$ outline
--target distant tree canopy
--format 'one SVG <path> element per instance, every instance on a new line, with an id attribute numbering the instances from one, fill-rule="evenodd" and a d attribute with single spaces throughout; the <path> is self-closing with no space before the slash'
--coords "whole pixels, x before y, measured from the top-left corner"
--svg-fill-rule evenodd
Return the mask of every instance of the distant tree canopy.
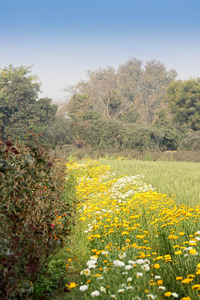
<path id="1" fill-rule="evenodd" d="M 80 82 L 72 88 L 73 95 L 68 104 L 67 105 L 68 115 L 73 118 L 91 119 L 95 119 L 99 116 L 109 119 L 119 119 L 126 122 L 133 122 L 140 121 L 146 124 L 152 123 L 156 117 L 156 112 L 161 109 L 165 105 L 162 101 L 166 94 L 167 88 L 177 75 L 175 70 L 167 71 L 165 65 L 154 60 L 148 62 L 144 65 L 141 61 L 133 58 L 123 64 L 116 70 L 111 67 L 101 68 L 95 71 L 88 71 L 88 80 Z"/>
<path id="2" fill-rule="evenodd" d="M 180 144 L 181 149 L 199 149 L 200 115 L 200 79 L 192 79 L 184 81 L 175 81 L 177 75 L 175 70 L 167 70 L 163 63 L 153 60 L 144 64 L 141 60 L 133 58 L 116 68 L 111 67 L 101 68 L 94 71 L 88 71 L 86 80 L 79 81 L 76 85 L 71 88 L 72 95 L 69 101 L 57 107 L 50 98 L 39 98 L 40 84 L 36 76 L 31 75 L 31 68 L 22 66 L 16 68 L 11 65 L 0 70 L 0 140 L 13 139 L 25 140 L 27 132 L 42 133 L 41 139 L 54 147 L 65 145 L 73 148 L 91 147 L 96 150 L 101 149 L 116 149 L 120 151 L 126 149 L 149 150 L 147 149 L 176 150 Z"/>
<path id="3" fill-rule="evenodd" d="M 33 131 L 37 133 L 41 133 L 46 125 L 54 119 L 57 110 L 57 106 L 51 103 L 51 99 L 47 98 L 38 99 L 38 93 L 40 90 L 40 83 L 37 82 L 37 77 L 31 75 L 31 68 L 22 66 L 15 68 L 11 65 L 0 70 L 0 136 L 2 140 L 10 138 L 21 139 L 25 139 L 25 134 L 29 131 Z"/>
<path id="4" fill-rule="evenodd" d="M 179 123 L 179 125 L 188 127 L 195 131 L 200 130 L 200 78 L 196 79 L 192 79 L 184 81 L 176 81 L 170 84 L 167 91 L 167 100 L 169 101 L 169 105 L 175 121 Z"/>

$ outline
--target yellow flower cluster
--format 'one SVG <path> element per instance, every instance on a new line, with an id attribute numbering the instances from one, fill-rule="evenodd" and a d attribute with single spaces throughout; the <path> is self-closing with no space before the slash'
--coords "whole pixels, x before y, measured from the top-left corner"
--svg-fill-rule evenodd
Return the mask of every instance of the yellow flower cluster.
<path id="1" fill-rule="evenodd" d="M 109 167 L 100 165 L 97 161 L 88 161 L 81 164 L 74 162 L 67 162 L 67 176 L 72 171 L 77 181 L 76 194 L 79 201 L 77 208 L 79 215 L 79 221 L 90 244 L 92 255 L 86 263 L 86 267 L 81 274 L 81 281 L 88 280 L 88 276 L 91 277 L 90 283 L 79 288 L 87 294 L 88 299 L 93 298 L 93 295 L 100 295 L 102 299 L 114 298 L 119 299 L 163 299 L 167 297 L 173 299 L 197 299 L 200 288 L 199 282 L 200 268 L 199 258 L 200 246 L 200 207 L 191 207 L 183 205 L 177 206 L 175 201 L 165 194 L 158 193 L 151 186 L 144 183 L 141 176 L 125 176 L 118 178 L 110 172 Z"/>

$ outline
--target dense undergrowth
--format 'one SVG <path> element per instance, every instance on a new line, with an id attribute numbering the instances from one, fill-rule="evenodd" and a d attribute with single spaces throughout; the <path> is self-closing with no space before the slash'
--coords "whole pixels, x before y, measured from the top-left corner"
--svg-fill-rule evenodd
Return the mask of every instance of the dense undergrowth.
<path id="1" fill-rule="evenodd" d="M 42 276 L 46 276 L 52 269 L 52 258 L 68 241 L 67 237 L 70 232 L 73 222 L 74 201 L 64 194 L 64 171 L 63 167 L 58 160 L 49 157 L 49 150 L 38 143 L 37 137 L 33 137 L 33 139 L 29 138 L 25 143 L 15 144 L 9 141 L 0 144 L 0 253 L 0 299 L 27 299 L 40 296 L 46 293 L 46 289 L 42 289 L 40 284 Z"/>

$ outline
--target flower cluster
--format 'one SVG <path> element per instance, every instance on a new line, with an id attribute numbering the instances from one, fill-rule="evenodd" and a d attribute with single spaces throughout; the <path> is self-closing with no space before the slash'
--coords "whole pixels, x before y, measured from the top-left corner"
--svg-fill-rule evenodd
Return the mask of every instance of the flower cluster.
<path id="1" fill-rule="evenodd" d="M 158 193 L 151 186 L 144 183 L 141 175 L 131 176 L 125 176 L 118 178 L 110 172 L 109 167 L 100 165 L 97 161 L 89 161 L 81 164 L 75 163 L 68 163 L 68 169 L 73 170 L 78 183 L 76 193 L 80 201 L 77 210 L 80 216 L 79 221 L 88 240 L 92 255 L 85 264 L 85 268 L 80 272 L 80 283 L 79 289 L 83 294 L 83 299 L 91 299 L 95 297 L 102 299 L 170 299 L 197 299 L 200 288 L 199 282 L 200 268 L 199 258 L 200 244 L 200 207 L 191 207 L 183 205 L 177 206 L 175 201 L 165 194 Z"/>

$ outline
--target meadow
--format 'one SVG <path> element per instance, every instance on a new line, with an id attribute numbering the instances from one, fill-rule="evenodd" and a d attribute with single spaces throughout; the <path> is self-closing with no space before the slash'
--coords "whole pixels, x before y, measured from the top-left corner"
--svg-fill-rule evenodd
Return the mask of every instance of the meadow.
<path id="1" fill-rule="evenodd" d="M 57 299 L 131 299 L 170 299 L 193 300 L 198 299 L 200 292 L 199 276 L 200 272 L 200 261 L 199 257 L 200 245 L 200 211 L 199 202 L 200 172 L 198 163 L 172 162 L 156 162 L 129 160 L 120 158 L 116 160 L 84 161 L 78 162 L 74 159 L 66 164 L 66 183 L 72 176 L 76 183 L 76 196 L 78 203 L 77 208 L 76 225 L 70 237 L 70 243 L 59 253 L 65 260 L 68 277 L 66 285 L 67 292 Z"/>

